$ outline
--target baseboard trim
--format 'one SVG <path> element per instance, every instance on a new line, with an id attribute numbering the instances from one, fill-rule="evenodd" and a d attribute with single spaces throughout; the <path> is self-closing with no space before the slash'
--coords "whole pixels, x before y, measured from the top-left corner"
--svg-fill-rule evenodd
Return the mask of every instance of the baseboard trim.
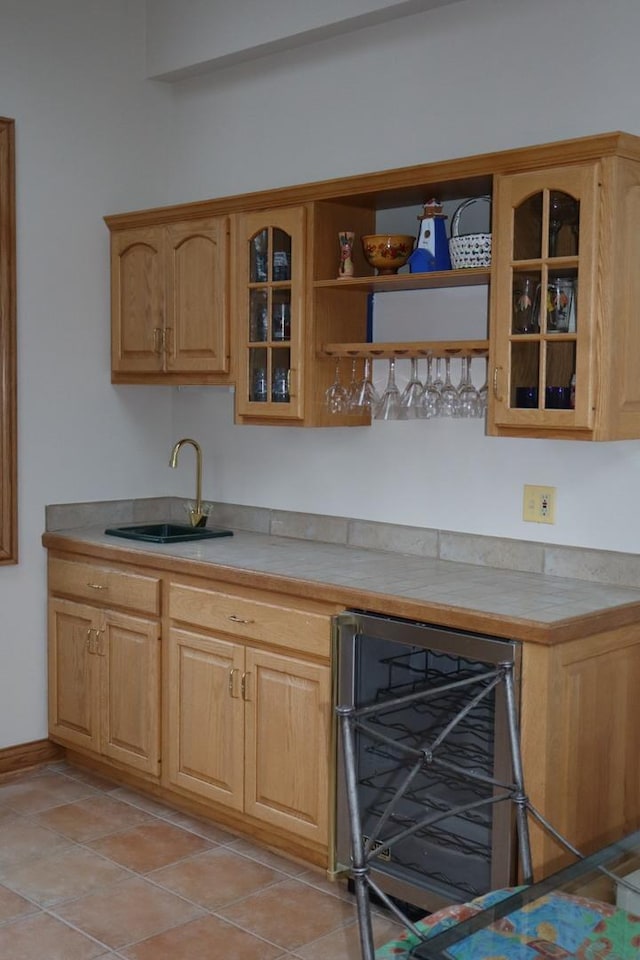
<path id="1" fill-rule="evenodd" d="M 54 762 L 63 758 L 65 754 L 64 748 L 47 739 L 35 741 L 0 749 L 0 775 L 18 772 L 41 764 Z"/>

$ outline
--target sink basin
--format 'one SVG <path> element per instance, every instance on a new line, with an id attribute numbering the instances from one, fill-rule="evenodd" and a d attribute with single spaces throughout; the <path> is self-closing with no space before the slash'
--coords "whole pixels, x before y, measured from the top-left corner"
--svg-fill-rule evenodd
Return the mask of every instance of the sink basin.
<path id="1" fill-rule="evenodd" d="M 165 523 L 149 523 L 107 528 L 105 534 L 132 540 L 159 543 L 170 543 L 232 536 L 233 532 L 227 529 L 212 527 L 193 527 L 187 524 Z"/>

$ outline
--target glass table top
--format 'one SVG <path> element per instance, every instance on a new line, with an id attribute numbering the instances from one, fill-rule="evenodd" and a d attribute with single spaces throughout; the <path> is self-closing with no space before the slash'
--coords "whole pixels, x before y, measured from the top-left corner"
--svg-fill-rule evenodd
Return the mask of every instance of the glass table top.
<path id="1" fill-rule="evenodd" d="M 464 919 L 443 921 L 453 925 L 443 930 L 437 923 L 431 936 L 412 949 L 408 955 L 413 960 L 581 960 L 640 960 L 640 830 L 545 879 L 531 886 L 493 892 L 460 909 Z"/>

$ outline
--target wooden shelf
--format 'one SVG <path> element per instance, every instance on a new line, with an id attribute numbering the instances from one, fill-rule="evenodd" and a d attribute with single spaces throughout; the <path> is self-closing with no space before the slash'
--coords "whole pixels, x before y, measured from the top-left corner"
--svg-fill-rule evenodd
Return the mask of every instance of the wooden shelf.
<path id="1" fill-rule="evenodd" d="M 313 285 L 315 289 L 332 288 L 374 292 L 388 292 L 393 291 L 482 285 L 488 284 L 490 280 L 490 268 L 469 268 L 455 270 L 420 273 L 403 273 L 387 276 L 349 277 L 315 281 Z"/>
<path id="2" fill-rule="evenodd" d="M 324 343 L 318 353 L 319 357 L 389 359 L 393 358 L 434 357 L 476 357 L 489 355 L 489 340 L 470 340 L 466 341 L 396 342 L 362 343 Z"/>

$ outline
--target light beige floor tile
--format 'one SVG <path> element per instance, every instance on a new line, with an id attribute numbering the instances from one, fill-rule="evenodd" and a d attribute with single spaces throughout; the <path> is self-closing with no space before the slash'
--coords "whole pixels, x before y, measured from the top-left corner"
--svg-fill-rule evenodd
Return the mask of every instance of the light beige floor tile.
<path id="1" fill-rule="evenodd" d="M 54 909 L 58 916 L 113 949 L 145 939 L 201 915 L 203 910 L 139 878 L 134 878 L 103 891 L 96 892 Z"/>
<path id="2" fill-rule="evenodd" d="M 348 890 L 346 881 L 333 881 L 329 880 L 324 872 L 319 870 L 306 868 L 297 877 L 297 879 L 312 886 L 326 893 L 351 903 L 355 903 L 355 896 Z"/>
<path id="3" fill-rule="evenodd" d="M 212 848 L 211 842 L 190 832 L 164 821 L 155 819 L 150 822 L 97 840 L 88 842 L 87 846 L 120 864 L 140 873 L 146 873 Z"/>
<path id="4" fill-rule="evenodd" d="M 0 927 L 0 957 L 10 960 L 91 960 L 104 955 L 106 947 L 89 939 L 81 933 L 72 929 L 53 917 L 41 913 L 33 917 L 28 917 Z"/>
<path id="5" fill-rule="evenodd" d="M 247 930 L 290 950 L 331 933 L 354 919 L 354 908 L 340 899 L 325 894 L 305 884 L 292 879 L 274 885 L 235 904 L 215 911 Z"/>
<path id="6" fill-rule="evenodd" d="M 14 892 L 6 887 L 0 884 L 0 923 L 26 915 L 30 913 L 37 912 L 39 908 Z"/>
<path id="7" fill-rule="evenodd" d="M 109 794 L 118 799 L 131 804 L 156 816 L 170 818 L 175 811 L 168 806 L 125 787 L 117 787 Z"/>
<path id="8" fill-rule="evenodd" d="M 87 893 L 92 890 L 101 889 L 128 878 L 132 875 L 125 869 L 82 847 L 73 847 L 63 853 L 12 865 L 0 870 L 0 879 L 11 889 L 44 907 L 62 900 L 67 900 Z"/>
<path id="9" fill-rule="evenodd" d="M 0 821 L 0 869 L 9 864 L 15 864 L 28 860 L 48 855 L 56 851 L 61 853 L 73 845 L 61 836 L 47 829 L 32 823 L 26 818 L 11 816 Z"/>
<path id="10" fill-rule="evenodd" d="M 140 809 L 118 800 L 111 796 L 97 795 L 69 804 L 65 804 L 33 815 L 32 820 L 79 842 L 84 842 L 122 831 L 149 821 L 152 816 Z"/>
<path id="11" fill-rule="evenodd" d="M 272 884 L 283 880 L 284 876 L 270 867 L 234 853 L 227 847 L 217 847 L 208 852 L 150 874 L 149 879 L 178 894 L 211 909 L 245 897 Z"/>
<path id="12" fill-rule="evenodd" d="M 300 864 L 284 856 L 273 852 L 257 845 L 245 839 L 238 839 L 228 844 L 228 848 L 245 856 L 263 863 L 291 876 L 298 876 L 308 870 L 308 867 Z"/>
<path id="13" fill-rule="evenodd" d="M 45 771 L 38 776 L 20 782 L 8 783 L 0 785 L 0 803 L 19 813 L 26 814 L 37 812 L 58 805 L 86 797 L 94 793 L 93 788 L 60 774 Z"/>
<path id="14" fill-rule="evenodd" d="M 280 948 L 259 939 L 215 917 L 208 916 L 185 924 L 122 950 L 122 956 L 132 960 L 213 960 L 227 958 L 234 960 L 274 960 L 282 954 Z"/>
<path id="15" fill-rule="evenodd" d="M 296 948 L 295 955 L 305 960 L 361 960 L 361 953 L 358 922 L 355 922 L 309 944 Z M 372 925 L 374 945 L 377 948 L 394 939 L 401 933 L 403 928 L 399 925 L 377 916 L 372 916 Z"/>
<path id="16" fill-rule="evenodd" d="M 216 843 L 230 843 L 237 840 L 237 836 L 209 821 L 197 818 L 178 811 L 172 811 L 168 818 L 170 822 L 185 829 L 204 837 Z"/>

